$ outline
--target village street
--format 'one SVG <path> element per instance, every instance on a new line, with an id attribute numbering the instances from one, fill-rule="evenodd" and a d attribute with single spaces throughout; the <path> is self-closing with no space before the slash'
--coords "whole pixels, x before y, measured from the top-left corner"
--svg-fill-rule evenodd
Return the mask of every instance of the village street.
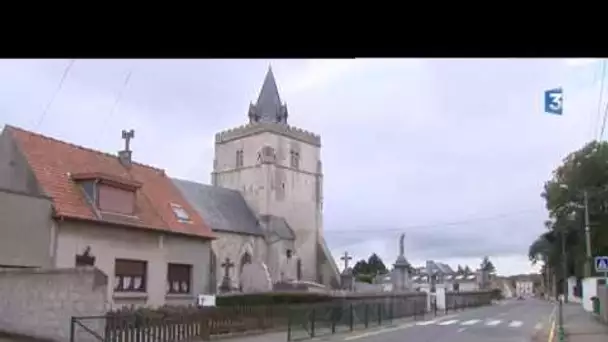
<path id="1" fill-rule="evenodd" d="M 336 336 L 335 341 L 382 342 L 482 342 L 490 341 L 501 342 L 517 342 L 530 341 L 533 335 L 550 328 L 549 319 L 555 306 L 549 302 L 533 299 L 528 299 L 523 301 L 509 300 L 500 304 L 458 312 L 433 320 L 411 322 L 395 327 L 372 331 L 363 331 L 352 335 L 341 337 Z"/>

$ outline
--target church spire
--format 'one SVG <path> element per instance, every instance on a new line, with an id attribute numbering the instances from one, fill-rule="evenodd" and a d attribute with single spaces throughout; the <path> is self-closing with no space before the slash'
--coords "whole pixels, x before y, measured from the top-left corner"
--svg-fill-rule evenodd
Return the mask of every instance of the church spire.
<path id="1" fill-rule="evenodd" d="M 281 102 L 275 78 L 271 67 L 269 66 L 261 89 L 257 101 L 255 105 L 251 104 L 250 106 L 249 113 L 250 122 L 267 122 L 287 124 L 287 110 L 286 105 Z"/>

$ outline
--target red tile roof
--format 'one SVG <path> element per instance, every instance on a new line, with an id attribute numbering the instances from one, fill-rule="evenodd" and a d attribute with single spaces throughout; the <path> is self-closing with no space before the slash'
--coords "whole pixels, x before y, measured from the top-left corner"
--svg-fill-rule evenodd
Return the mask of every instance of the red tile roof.
<path id="1" fill-rule="evenodd" d="M 184 198 L 163 170 L 140 164 L 134 162 L 130 168 L 125 168 L 119 161 L 117 156 L 89 149 L 47 137 L 12 126 L 6 125 L 5 129 L 13 138 L 26 158 L 38 181 L 48 196 L 52 198 L 57 217 L 107 222 L 209 238 L 214 238 L 212 231 Z M 136 214 L 140 222 L 118 222 L 99 217 L 85 198 L 83 193 L 73 179 L 72 174 L 99 174 L 141 185 L 136 194 Z M 171 208 L 170 203 L 178 204 L 188 212 L 192 222 L 188 223 L 179 222 Z"/>

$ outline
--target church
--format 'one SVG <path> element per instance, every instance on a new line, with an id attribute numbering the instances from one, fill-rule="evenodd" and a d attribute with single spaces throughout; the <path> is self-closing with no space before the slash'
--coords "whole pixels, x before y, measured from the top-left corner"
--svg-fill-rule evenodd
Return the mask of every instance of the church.
<path id="1" fill-rule="evenodd" d="M 173 179 L 175 185 L 215 233 L 217 239 L 212 242 L 210 287 L 217 290 L 225 275 L 229 276 L 233 290 L 241 288 L 243 267 L 249 263 L 264 264 L 272 284 L 280 281 L 299 280 L 313 282 L 334 288 L 339 287 L 340 277 L 337 266 L 323 237 L 323 174 L 320 156 L 321 140 L 319 135 L 288 125 L 288 108 L 281 100 L 272 68 L 268 68 L 256 104 L 250 103 L 246 125 L 217 133 L 215 137 L 215 157 L 213 161 L 212 184 L 208 185 L 185 180 Z"/>
<path id="2" fill-rule="evenodd" d="M 269 290 L 277 283 L 281 286 L 296 280 L 334 288 L 340 287 L 339 271 L 323 237 L 323 175 L 320 157 L 321 140 L 319 136 L 288 124 L 288 109 L 281 100 L 273 73 L 269 68 L 257 100 L 242 117 L 249 123 L 216 134 L 211 185 L 173 178 L 162 169 L 140 163 L 133 158 L 130 141 L 135 138 L 134 130 L 123 130 L 124 149 L 116 153 L 103 152 L 9 125 L 0 134 L 0 268 L 70 268 L 82 266 L 95 266 L 108 276 L 107 297 L 111 306 L 183 304 L 191 304 L 197 294 L 241 291 L 250 291 L 253 281 L 267 284 L 261 288 Z"/>

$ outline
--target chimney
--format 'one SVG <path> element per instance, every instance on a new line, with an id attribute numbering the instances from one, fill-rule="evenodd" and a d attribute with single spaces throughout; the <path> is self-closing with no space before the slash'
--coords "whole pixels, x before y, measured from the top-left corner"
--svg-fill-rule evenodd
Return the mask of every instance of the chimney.
<path id="1" fill-rule="evenodd" d="M 125 141 L 125 149 L 121 151 L 118 152 L 118 157 L 121 164 L 125 167 L 129 168 L 132 164 L 132 152 L 130 149 L 130 142 L 134 137 L 134 130 L 132 129 L 129 131 L 123 130 L 122 133 L 122 137 Z"/>

